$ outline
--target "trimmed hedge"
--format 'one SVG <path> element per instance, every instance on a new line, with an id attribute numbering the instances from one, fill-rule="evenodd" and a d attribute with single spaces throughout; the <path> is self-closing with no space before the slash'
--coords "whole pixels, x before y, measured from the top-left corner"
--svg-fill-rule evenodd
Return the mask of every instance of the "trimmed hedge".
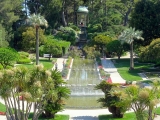
<path id="1" fill-rule="evenodd" d="M 31 63 L 31 60 L 28 58 L 24 59 L 19 59 L 17 62 L 17 64 L 24 64 Z"/>

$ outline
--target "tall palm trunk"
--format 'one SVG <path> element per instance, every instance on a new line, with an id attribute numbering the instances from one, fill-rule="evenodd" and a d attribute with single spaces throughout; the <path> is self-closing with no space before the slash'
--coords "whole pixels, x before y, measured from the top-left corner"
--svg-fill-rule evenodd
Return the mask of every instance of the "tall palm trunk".
<path id="1" fill-rule="evenodd" d="M 39 27 L 37 25 L 36 27 L 36 65 L 40 64 L 39 63 L 39 30 L 38 32 Z"/>
<path id="2" fill-rule="evenodd" d="M 130 47 L 130 70 L 133 70 L 134 68 L 134 64 L 133 51 L 133 42 L 131 42 Z"/>

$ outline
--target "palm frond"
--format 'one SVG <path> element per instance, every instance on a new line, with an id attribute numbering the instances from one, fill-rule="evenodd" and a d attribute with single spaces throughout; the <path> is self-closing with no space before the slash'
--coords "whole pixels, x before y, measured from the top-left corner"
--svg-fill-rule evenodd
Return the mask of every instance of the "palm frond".
<path id="1" fill-rule="evenodd" d="M 43 26 L 48 27 L 48 23 L 44 17 L 39 14 L 32 14 L 28 20 L 29 24 L 35 26 Z"/>
<path id="2" fill-rule="evenodd" d="M 136 30 L 134 30 L 136 29 L 131 27 L 129 28 L 128 28 L 122 32 L 120 36 L 118 38 L 119 41 L 120 39 L 121 43 L 127 42 L 125 43 L 131 44 L 134 40 L 135 39 L 139 39 L 143 40 L 143 37 L 141 37 L 143 33 L 142 31 Z"/>

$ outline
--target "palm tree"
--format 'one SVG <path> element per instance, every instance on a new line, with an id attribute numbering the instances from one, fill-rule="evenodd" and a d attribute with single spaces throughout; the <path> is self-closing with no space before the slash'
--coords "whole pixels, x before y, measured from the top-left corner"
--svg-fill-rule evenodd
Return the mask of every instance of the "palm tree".
<path id="1" fill-rule="evenodd" d="M 134 39 L 139 39 L 143 40 L 143 37 L 141 37 L 143 32 L 138 30 L 134 30 L 136 29 L 131 27 L 129 28 L 128 28 L 122 32 L 118 39 L 122 42 L 121 43 L 127 42 L 126 43 L 130 44 L 130 70 L 133 70 L 134 68 L 133 52 L 133 45 Z"/>
<path id="2" fill-rule="evenodd" d="M 48 22 L 46 21 L 44 17 L 39 14 L 32 14 L 28 20 L 29 24 L 35 27 L 36 31 L 36 65 L 40 64 L 39 63 L 39 34 L 38 29 L 39 31 L 40 26 L 44 26 L 47 27 L 48 26 Z"/>

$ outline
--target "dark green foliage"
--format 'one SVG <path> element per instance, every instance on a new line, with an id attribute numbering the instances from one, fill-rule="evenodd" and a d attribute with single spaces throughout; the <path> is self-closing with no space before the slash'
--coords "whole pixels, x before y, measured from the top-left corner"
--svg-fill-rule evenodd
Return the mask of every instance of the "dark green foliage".
<path id="1" fill-rule="evenodd" d="M 24 49 L 23 48 L 22 45 L 22 41 L 23 37 L 22 39 L 22 33 L 26 31 L 27 31 L 28 26 L 24 25 L 25 26 L 21 26 L 18 28 L 17 29 L 14 33 L 14 48 L 20 50 Z"/>
<path id="2" fill-rule="evenodd" d="M 12 32 L 13 23 L 16 22 L 19 18 L 19 16 L 23 14 L 22 11 L 22 1 L 20 0 L 1 0 L 0 3 L 0 24 L 1 24 L 4 29 L 5 27 L 5 32 L 4 36 L 6 41 L 11 43 L 9 44 L 11 45 L 15 44 L 11 42 L 13 41 L 11 41 L 13 38 L 13 30 Z"/>
<path id="3" fill-rule="evenodd" d="M 102 65 L 100 57 L 96 57 L 96 60 L 99 66 L 101 66 Z"/>
<path id="4" fill-rule="evenodd" d="M 159 21 L 160 17 L 159 12 L 160 14 L 160 7 L 159 9 L 160 3 L 160 1 L 157 1 L 155 4 L 154 1 L 148 0 L 142 0 L 138 2 L 135 6 L 135 8 L 131 16 L 130 26 L 134 27 L 139 30 L 142 30 L 143 31 L 143 35 L 142 35 L 145 40 L 145 41 L 141 42 L 143 41 L 136 42 L 139 43 L 141 43 L 143 45 L 149 45 L 153 38 L 154 39 L 160 37 Z"/>
<path id="5" fill-rule="evenodd" d="M 139 61 L 144 62 L 148 62 L 159 63 L 160 56 L 159 52 L 156 52 L 160 50 L 160 38 L 153 40 L 149 45 L 145 47 L 141 47 L 139 51 Z"/>
<path id="6" fill-rule="evenodd" d="M 91 33 L 98 32 L 102 32 L 102 25 L 100 24 L 89 24 L 88 27 L 88 32 Z"/>
<path id="7" fill-rule="evenodd" d="M 91 43 L 97 47 L 95 47 L 97 51 L 98 49 L 100 52 L 101 53 L 105 54 L 103 53 L 106 52 L 105 47 L 108 43 L 112 41 L 112 38 L 111 37 L 107 35 L 100 34 L 96 36 L 95 36 L 91 42 L 93 42 Z"/>
<path id="8" fill-rule="evenodd" d="M 118 57 L 119 60 L 120 58 L 124 53 L 127 49 L 125 48 L 127 48 L 127 44 L 120 44 L 122 43 L 118 40 L 114 40 L 112 41 L 109 43 L 108 43 L 106 47 L 107 51 L 112 53 L 113 55 L 115 53 Z M 128 44 L 128 46 L 129 46 L 129 45 Z"/>
<path id="9" fill-rule="evenodd" d="M 78 36 L 77 35 L 76 31 L 70 27 L 61 27 L 60 26 L 59 31 L 55 36 L 55 38 L 68 41 L 71 42 L 71 45 L 75 45 L 76 40 Z"/>
<path id="10" fill-rule="evenodd" d="M 69 23 L 69 27 L 76 31 L 80 31 L 80 28 L 77 26 L 71 23 Z"/>

